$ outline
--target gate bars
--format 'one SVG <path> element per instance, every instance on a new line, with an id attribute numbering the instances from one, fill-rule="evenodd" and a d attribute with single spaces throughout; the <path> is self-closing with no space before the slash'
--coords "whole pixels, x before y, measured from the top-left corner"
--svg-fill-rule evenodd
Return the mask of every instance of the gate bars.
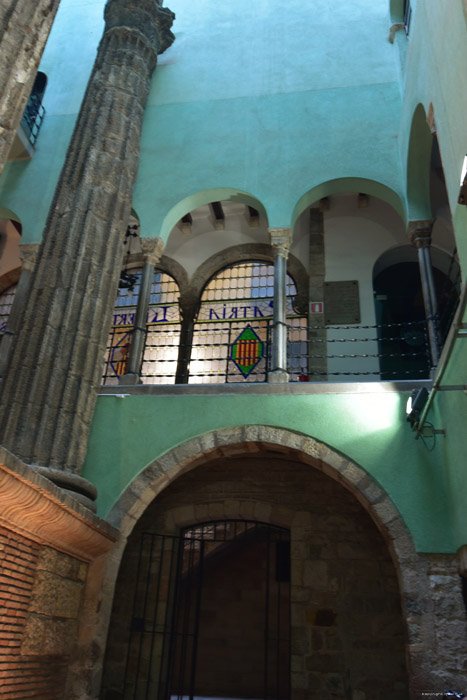
<path id="1" fill-rule="evenodd" d="M 208 587 L 212 585 L 212 566 L 223 565 L 238 554 L 242 547 L 254 546 L 259 553 L 253 575 L 265 577 L 261 585 L 264 622 L 262 650 L 256 650 L 263 667 L 257 669 L 258 682 L 249 697 L 259 700 L 289 700 L 290 694 L 290 542 L 288 530 L 256 521 L 212 521 L 187 528 L 178 536 L 146 532 L 141 535 L 123 692 L 123 700 L 186 700 L 209 694 L 202 685 L 207 682 L 197 677 L 200 645 L 203 649 L 203 611 L 206 607 Z M 204 664 L 203 674 L 224 675 L 218 664 L 213 664 L 207 672 Z M 234 697 L 226 687 L 221 689 L 222 697 Z M 236 675 L 242 676 L 242 668 L 234 668 Z M 226 651 L 226 663 L 234 663 Z M 288 610 L 284 613 L 284 592 Z M 204 659 L 210 653 L 204 648 Z M 238 581 L 231 584 L 241 585 Z"/>

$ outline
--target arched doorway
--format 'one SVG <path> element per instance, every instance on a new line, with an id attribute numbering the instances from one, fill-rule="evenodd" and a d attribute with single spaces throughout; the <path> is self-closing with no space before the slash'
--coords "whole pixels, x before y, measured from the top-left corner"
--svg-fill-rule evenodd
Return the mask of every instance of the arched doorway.
<path id="1" fill-rule="evenodd" d="M 324 473 L 300 461 L 295 454 L 262 445 L 256 449 L 207 460 L 175 479 L 147 508 L 132 532 L 122 562 L 115 595 L 104 674 L 102 700 L 134 700 L 142 698 L 165 698 L 191 695 L 184 681 L 180 687 L 159 684 L 160 679 L 170 677 L 170 655 L 164 656 L 164 645 L 170 649 L 169 637 L 163 633 L 152 648 L 160 651 L 151 689 L 145 684 L 138 690 L 124 677 L 128 663 L 135 680 L 140 673 L 129 649 L 132 627 L 143 627 L 134 611 L 133 600 L 154 599 L 151 586 L 136 595 L 142 537 L 163 536 L 177 542 L 188 527 L 192 534 L 217 522 L 247 521 L 262 533 L 290 531 L 290 654 L 280 668 L 287 671 L 291 700 L 313 696 L 345 699 L 358 691 L 383 699 L 408 698 L 408 683 L 405 656 L 406 637 L 401 610 L 397 576 L 386 543 L 365 509 L 347 489 Z M 204 610 L 206 635 L 213 645 L 202 648 L 195 665 L 202 686 L 193 685 L 193 697 L 285 698 L 282 689 L 254 686 L 254 678 L 264 674 L 264 620 L 259 635 L 249 638 L 248 630 L 255 628 L 253 612 L 226 613 L 244 620 L 236 620 L 238 635 L 225 617 L 216 618 L 215 595 L 228 602 L 243 596 L 253 602 L 254 610 L 265 609 L 265 587 L 252 592 L 234 568 L 252 561 L 256 564 L 265 559 L 254 554 L 262 539 L 249 551 L 246 536 L 237 540 L 233 550 L 225 547 L 207 564 L 209 571 L 211 589 L 200 590 L 208 605 Z M 167 592 L 164 613 L 174 611 L 183 580 L 173 576 L 171 565 L 160 573 L 160 586 Z M 182 607 L 181 618 L 189 634 L 193 627 L 199 586 L 192 584 L 189 611 Z M 231 692 L 215 684 L 219 669 L 226 678 L 242 677 L 249 683 L 236 688 L 230 679 Z M 195 578 L 199 573 L 199 551 L 191 554 Z M 151 664 L 147 653 L 140 655 L 140 668 L 149 668 Z M 179 635 L 178 624 L 173 623 L 172 635 Z M 237 657 L 228 649 L 238 643 Z M 161 547 L 154 538 L 152 547 Z M 222 642 L 218 629 L 226 636 Z"/>

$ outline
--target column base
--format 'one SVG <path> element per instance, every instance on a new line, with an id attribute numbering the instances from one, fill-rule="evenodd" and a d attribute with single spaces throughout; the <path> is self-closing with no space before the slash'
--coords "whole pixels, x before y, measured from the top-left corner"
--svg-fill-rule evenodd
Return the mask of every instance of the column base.
<path id="1" fill-rule="evenodd" d="M 96 512 L 96 507 L 94 502 L 97 497 L 97 490 L 93 484 L 82 477 L 72 473 L 49 467 L 31 465 L 40 475 L 49 480 L 62 490 L 94 513 Z"/>
<path id="2" fill-rule="evenodd" d="M 289 375 L 287 371 L 282 369 L 276 369 L 268 373 L 268 383 L 275 384 L 289 383 Z"/>
<path id="3" fill-rule="evenodd" d="M 130 385 L 137 385 L 142 384 L 142 382 L 138 374 L 128 373 L 130 374 L 125 374 L 120 376 L 119 379 L 119 385 L 127 386 Z"/>

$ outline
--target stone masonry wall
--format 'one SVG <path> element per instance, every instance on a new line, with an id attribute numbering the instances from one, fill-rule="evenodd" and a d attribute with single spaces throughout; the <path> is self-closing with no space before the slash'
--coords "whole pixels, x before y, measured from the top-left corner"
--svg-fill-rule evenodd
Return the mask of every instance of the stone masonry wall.
<path id="1" fill-rule="evenodd" d="M 172 483 L 148 508 L 139 521 L 130 540 L 121 566 L 109 636 L 101 700 L 121 700 L 129 631 L 139 538 L 142 531 L 176 533 L 178 528 L 198 522 L 236 518 L 253 519 L 289 528 L 291 535 L 291 683 L 293 700 L 317 699 L 322 700 L 404 700 L 409 697 L 407 671 L 405 661 L 405 630 L 401 613 L 397 577 L 384 540 L 364 509 L 342 486 L 306 465 L 280 458 L 276 453 L 221 459 L 193 470 Z"/>

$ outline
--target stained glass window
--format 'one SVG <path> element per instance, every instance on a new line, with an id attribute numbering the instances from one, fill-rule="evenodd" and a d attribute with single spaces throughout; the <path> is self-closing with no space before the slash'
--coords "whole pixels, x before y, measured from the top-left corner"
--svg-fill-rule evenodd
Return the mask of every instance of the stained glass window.
<path id="1" fill-rule="evenodd" d="M 272 338 L 274 266 L 261 262 L 247 262 L 230 266 L 213 277 L 204 290 L 193 338 L 189 379 L 189 383 L 266 382 L 269 368 L 271 342 Z M 292 303 L 297 290 L 291 277 L 287 275 L 287 317 L 296 318 Z"/>
<path id="2" fill-rule="evenodd" d="M 141 372 L 142 383 L 163 384 L 174 383 L 178 356 L 178 349 L 180 336 L 179 289 L 173 278 L 158 270 L 154 270 L 149 307 L 146 322 L 146 335 Z M 142 270 L 130 270 L 131 274 L 135 276 L 135 282 L 130 286 L 119 288 L 107 348 L 104 372 L 104 384 L 118 384 L 119 377 L 126 373 L 141 281 Z"/>

